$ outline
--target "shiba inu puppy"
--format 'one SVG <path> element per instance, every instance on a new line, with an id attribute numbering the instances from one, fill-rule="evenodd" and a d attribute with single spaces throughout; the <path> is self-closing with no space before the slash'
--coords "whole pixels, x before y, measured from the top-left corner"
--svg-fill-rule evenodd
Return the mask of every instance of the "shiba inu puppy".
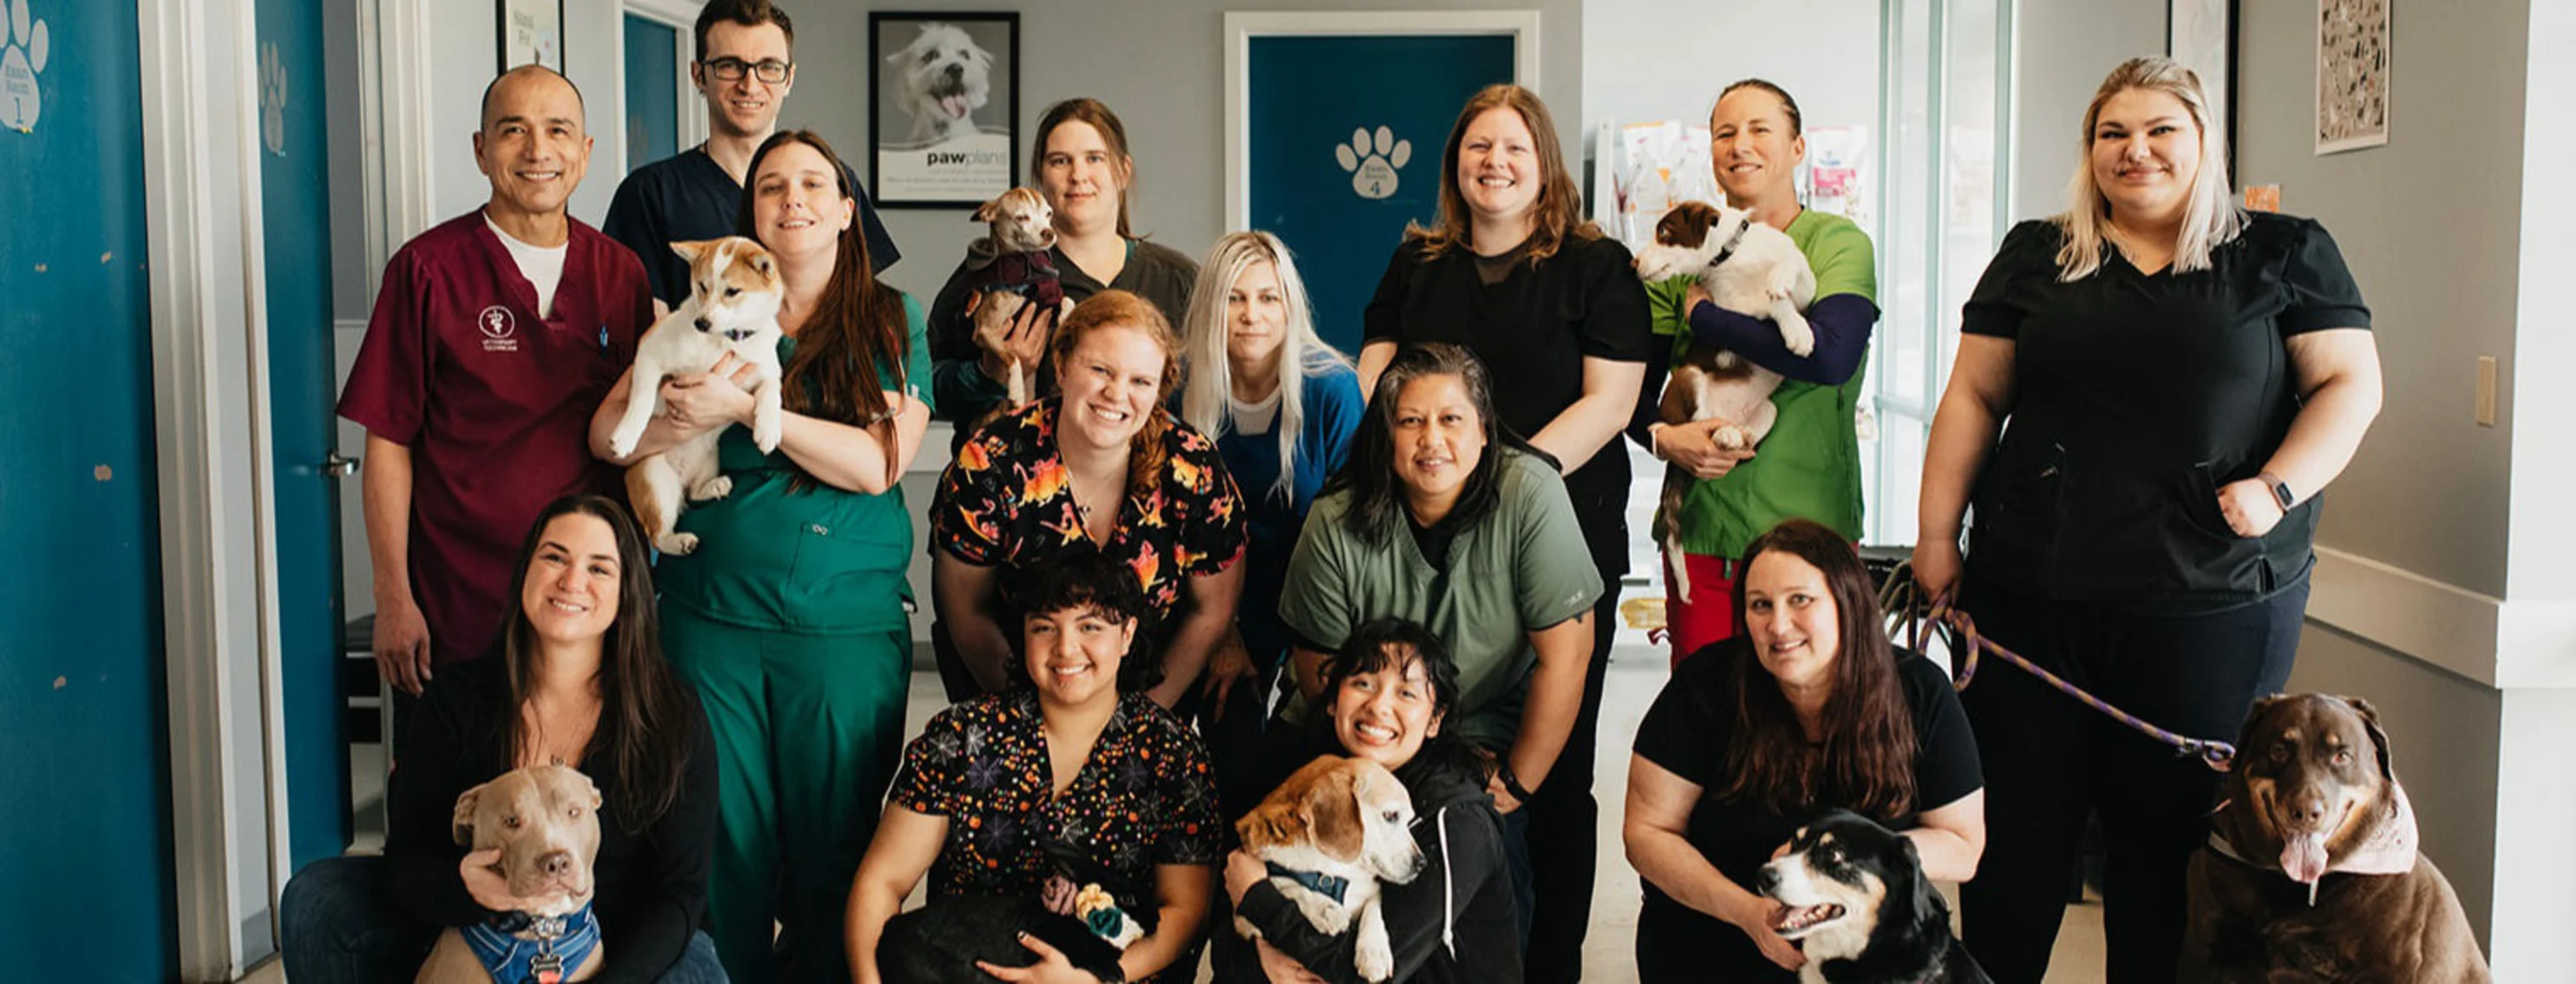
<path id="1" fill-rule="evenodd" d="M 621 458 L 634 450 L 651 418 L 660 410 L 659 387 L 668 376 L 710 371 L 727 352 L 755 368 L 753 440 L 764 454 L 777 448 L 782 428 L 781 368 L 776 352 L 782 331 L 776 319 L 785 293 L 775 258 L 755 241 L 739 236 L 708 241 L 672 243 L 673 250 L 691 262 L 691 297 L 657 322 L 637 345 L 627 407 L 610 439 L 610 451 Z M 720 431 L 716 429 L 633 463 L 626 474 L 630 501 L 655 546 L 665 553 L 687 554 L 697 547 L 697 535 L 676 532 L 676 523 L 684 502 L 723 498 L 732 488 L 717 466 Z"/>

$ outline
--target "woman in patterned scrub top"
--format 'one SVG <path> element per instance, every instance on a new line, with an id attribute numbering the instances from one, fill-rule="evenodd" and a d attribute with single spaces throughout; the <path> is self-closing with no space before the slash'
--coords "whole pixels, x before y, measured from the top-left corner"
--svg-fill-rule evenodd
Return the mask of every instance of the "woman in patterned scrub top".
<path id="1" fill-rule="evenodd" d="M 1025 595 L 1021 631 L 1026 657 L 1014 663 L 1011 688 L 962 702 L 935 716 L 905 751 L 904 764 L 852 891 L 848 917 L 853 977 L 861 984 L 879 981 L 875 953 L 886 922 L 927 872 L 933 899 L 973 894 L 1047 897 L 1088 882 L 1102 885 L 1125 913 L 1154 921 L 1154 929 L 1125 947 L 1120 963 L 1126 981 L 1186 980 L 1198 962 L 1199 927 L 1210 903 L 1214 865 L 1224 849 L 1214 785 L 1201 742 L 1182 720 L 1143 695 L 1157 668 L 1148 652 L 1129 653 L 1148 605 L 1125 563 L 1095 551 L 1050 563 Z M 1093 978 L 1034 945 L 1042 959 L 1016 980 L 1084 982 Z"/>

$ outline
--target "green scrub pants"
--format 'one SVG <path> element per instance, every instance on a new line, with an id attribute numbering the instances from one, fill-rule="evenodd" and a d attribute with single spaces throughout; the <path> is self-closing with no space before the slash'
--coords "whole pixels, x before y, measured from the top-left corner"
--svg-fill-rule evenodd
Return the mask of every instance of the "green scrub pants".
<path id="1" fill-rule="evenodd" d="M 684 679 L 695 687 L 708 717 L 720 766 L 720 815 L 709 889 L 707 926 L 729 977 L 736 981 L 845 981 L 844 911 L 849 892 L 900 758 L 912 655 L 908 630 L 836 635 L 797 634 L 731 625 L 675 603 L 661 606 L 666 656 Z"/>

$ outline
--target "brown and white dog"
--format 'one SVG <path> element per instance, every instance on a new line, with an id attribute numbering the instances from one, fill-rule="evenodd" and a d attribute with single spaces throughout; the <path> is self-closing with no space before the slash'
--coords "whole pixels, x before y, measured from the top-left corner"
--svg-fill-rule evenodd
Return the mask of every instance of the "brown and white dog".
<path id="1" fill-rule="evenodd" d="M 2492 979 L 2453 887 L 2418 849 L 2414 814 L 2395 777 L 2387 737 L 2372 706 L 2358 698 L 2302 694 L 2266 698 L 2256 703 L 2242 731 L 2235 765 L 2223 783 L 2209 844 L 2193 856 L 2187 874 L 2188 921 L 2179 963 L 2181 980 L 2215 982 L 2378 981 L 2450 984 Z"/>
<path id="2" fill-rule="evenodd" d="M 781 367 L 776 352 L 782 332 L 776 318 L 785 293 L 775 258 L 757 242 L 740 236 L 671 244 L 674 251 L 691 262 L 691 297 L 658 321 L 637 345 L 626 409 L 610 439 L 610 451 L 621 458 L 635 449 L 652 417 L 660 411 L 660 385 L 670 376 L 708 371 L 727 353 L 755 368 L 753 441 L 764 454 L 777 448 L 782 429 Z M 677 532 L 676 523 L 685 502 L 718 499 L 730 493 L 732 483 L 718 468 L 719 428 L 631 464 L 626 474 L 630 502 L 655 546 L 666 554 L 687 554 L 698 546 L 697 534 Z"/>
<path id="3" fill-rule="evenodd" d="M 1409 830 L 1415 815 L 1409 794 L 1393 774 L 1372 760 L 1325 756 L 1301 768 L 1235 826 L 1245 849 L 1268 865 L 1272 882 L 1321 934 L 1339 935 L 1356 927 L 1355 966 L 1365 980 L 1382 982 L 1393 975 L 1393 954 L 1380 903 L 1380 880 L 1406 884 L 1418 876 L 1426 861 Z M 1236 931 L 1247 939 L 1259 939 L 1257 928 L 1237 916 Z"/>
<path id="4" fill-rule="evenodd" d="M 1641 279 L 1652 284 L 1679 275 L 1696 275 L 1717 306 L 1747 316 L 1768 318 L 1778 327 L 1787 350 L 1803 356 L 1813 351 L 1813 330 L 1801 312 L 1813 301 L 1817 283 L 1805 256 L 1785 233 L 1754 220 L 1748 212 L 1691 200 L 1667 212 L 1656 226 L 1656 243 L 1639 251 L 1633 265 Z M 1728 423 L 1711 434 L 1719 447 L 1737 451 L 1757 446 L 1776 422 L 1777 411 L 1770 399 L 1783 377 L 1726 350 L 1693 343 L 1672 366 L 1661 403 L 1661 420 L 1668 426 L 1715 419 Z M 1677 516 L 1694 476 L 1682 469 L 1670 468 L 1664 484 L 1658 534 L 1666 549 L 1676 595 L 1687 596 L 1690 589 L 1680 550 Z"/>
<path id="5" fill-rule="evenodd" d="M 989 224 L 989 237 L 985 242 L 992 258 L 968 279 L 967 312 L 975 324 L 974 337 L 979 346 L 1009 366 L 1005 407 L 1016 407 L 1030 401 L 1035 367 L 1025 366 L 1011 356 L 1005 337 L 1018 313 L 1031 304 L 1057 309 L 1059 321 L 1073 306 L 1063 292 L 1050 252 L 1056 242 L 1051 207 L 1038 192 L 1027 188 L 1011 188 L 978 208 L 972 219 Z"/>
<path id="6" fill-rule="evenodd" d="M 497 848 L 502 852 L 497 867 L 512 895 L 539 903 L 514 915 L 524 917 L 517 929 L 504 932 L 480 926 L 468 929 L 506 945 L 554 951 L 556 943 L 579 956 L 558 969 L 562 981 L 581 981 L 595 975 L 603 964 L 604 950 L 587 911 L 596 887 L 592 871 L 602 835 L 597 813 L 603 797 L 588 777 L 567 766 L 522 767 L 464 792 L 455 803 L 454 831 L 457 841 L 477 852 Z M 416 979 L 416 984 L 482 984 L 495 978 L 462 930 L 450 927 L 441 933 Z M 568 919 L 589 929 L 585 951 L 557 935 Z"/>

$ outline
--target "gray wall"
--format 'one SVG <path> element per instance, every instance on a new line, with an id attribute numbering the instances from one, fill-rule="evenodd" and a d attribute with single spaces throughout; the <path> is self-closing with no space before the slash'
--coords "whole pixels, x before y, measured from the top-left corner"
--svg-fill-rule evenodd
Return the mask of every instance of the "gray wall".
<path id="1" fill-rule="evenodd" d="M 1812 0 L 1796 4 L 1742 0 L 1694 7 L 1637 0 L 1596 0 L 1582 5 L 1583 122 L 1587 141 L 1604 121 L 1623 124 L 1670 119 L 1704 124 L 1719 89 L 1738 78 L 1759 77 L 1780 85 L 1798 99 L 1806 126 L 1865 126 L 1878 138 L 1879 3 L 1875 0 Z"/>
<path id="2" fill-rule="evenodd" d="M 2011 216 L 2016 220 L 2049 216 L 2066 210 L 2067 183 L 2080 159 L 2080 136 L 2084 112 L 2101 80 L 2120 62 L 2139 55 L 2165 52 L 2166 3 L 2135 0 L 2018 0 L 2015 55 L 2018 90 L 2014 115 L 2014 147 L 2011 171 Z"/>
<path id="3" fill-rule="evenodd" d="M 2312 130 L 2315 48 L 2312 10 L 2295 3 L 2243 4 L 2239 61 L 2243 183 L 2280 185 L 2283 211 L 2316 218 L 2334 233 L 2370 305 L 2386 382 L 2386 405 L 2360 455 L 2329 494 L 2319 541 L 2449 584 L 2500 597 L 2505 591 L 2511 419 L 2492 429 L 2475 425 L 2472 412 L 2477 355 L 2510 356 L 2515 346 L 2526 59 L 2524 39 L 2530 11 L 2525 0 L 2446 5 L 2437 16 L 2405 17 L 2394 32 L 2390 142 L 2386 147 L 2315 157 Z"/>
<path id="4" fill-rule="evenodd" d="M 1285 0 L 1248 5 L 1235 0 L 1062 0 L 1023 6 L 1021 13 L 1021 182 L 1027 183 L 1027 141 L 1038 115 L 1054 101 L 1076 96 L 1098 97 L 1118 112 L 1129 132 L 1139 182 L 1130 207 L 1135 227 L 1159 242 L 1196 257 L 1223 231 L 1223 14 L 1227 9 L 1298 10 L 1376 10 L 1386 5 L 1362 0 Z M 789 6 L 797 27 L 798 84 L 782 115 L 782 125 L 812 127 L 843 148 L 865 148 L 874 66 L 868 50 L 867 10 L 859 5 L 805 0 Z M 1487 0 L 1408 0 L 1410 10 L 1519 8 L 1540 10 L 1541 94 L 1554 112 L 1565 147 L 1577 147 L 1583 88 L 1583 17 L 1579 0 L 1497 4 Z M 900 209 L 881 213 L 907 258 L 885 278 L 904 290 L 926 296 L 942 284 L 969 240 L 982 233 L 963 210 Z M 982 0 L 920 0 L 902 5 L 907 10 L 990 10 L 996 5 Z M 864 172 L 863 151 L 847 152 Z"/>

